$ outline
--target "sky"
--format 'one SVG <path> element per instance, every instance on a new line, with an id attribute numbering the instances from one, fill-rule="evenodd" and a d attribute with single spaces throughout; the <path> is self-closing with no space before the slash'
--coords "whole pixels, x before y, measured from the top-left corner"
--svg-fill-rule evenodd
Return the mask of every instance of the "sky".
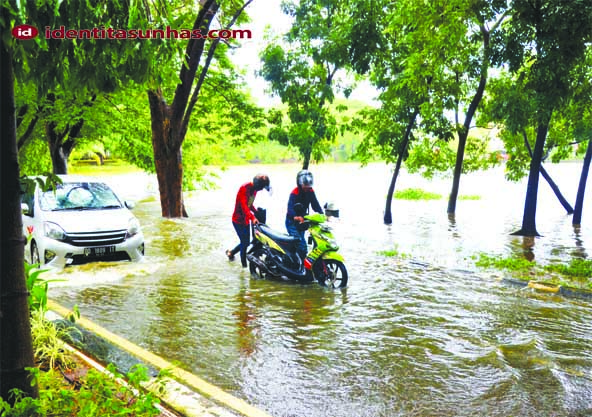
<path id="1" fill-rule="evenodd" d="M 279 104 L 279 98 L 271 96 L 271 92 L 266 92 L 269 88 L 267 83 L 261 77 L 255 76 L 261 65 L 259 55 L 266 45 L 265 36 L 266 30 L 274 34 L 280 35 L 290 29 L 291 23 L 291 18 L 283 13 L 280 8 L 281 0 L 255 0 L 247 7 L 246 11 L 253 21 L 241 25 L 240 29 L 249 29 L 252 34 L 252 38 L 239 40 L 241 46 L 234 51 L 232 59 L 239 69 L 244 70 L 247 83 L 251 89 L 251 93 L 260 106 L 270 107 Z"/>
<path id="2" fill-rule="evenodd" d="M 233 52 L 232 61 L 245 72 L 245 79 L 251 90 L 251 94 L 259 105 L 265 107 L 277 106 L 280 102 L 279 97 L 273 97 L 269 90 L 269 84 L 255 74 L 261 67 L 259 55 L 266 45 L 265 35 L 266 31 L 274 35 L 281 35 L 289 30 L 292 22 L 291 18 L 283 13 L 280 8 L 281 0 L 255 0 L 245 9 L 253 21 L 240 26 L 241 29 L 249 29 L 252 33 L 252 38 L 239 40 L 241 46 Z M 372 99 L 376 96 L 376 92 L 369 83 L 362 83 L 353 92 L 351 98 L 372 103 Z"/>

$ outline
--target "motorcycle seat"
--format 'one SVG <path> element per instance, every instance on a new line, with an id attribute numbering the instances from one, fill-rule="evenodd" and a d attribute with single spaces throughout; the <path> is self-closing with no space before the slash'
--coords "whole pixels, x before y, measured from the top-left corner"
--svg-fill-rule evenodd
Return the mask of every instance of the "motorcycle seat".
<path id="1" fill-rule="evenodd" d="M 299 238 L 294 237 L 290 235 L 280 232 L 275 231 L 268 226 L 260 223 L 259 226 L 259 230 L 266 235 L 275 241 L 279 243 L 288 244 L 295 244 L 299 242 Z"/>

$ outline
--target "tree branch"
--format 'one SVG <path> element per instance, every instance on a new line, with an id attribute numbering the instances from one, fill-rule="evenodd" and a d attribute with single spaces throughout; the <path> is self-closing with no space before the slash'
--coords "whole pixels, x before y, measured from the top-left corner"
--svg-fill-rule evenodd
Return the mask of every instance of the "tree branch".
<path id="1" fill-rule="evenodd" d="M 197 83 L 190 100 L 185 114 L 183 120 L 181 129 L 182 137 L 186 134 L 192 112 L 198 99 L 199 95 L 208 71 L 216 49 L 221 39 L 220 36 L 214 40 L 210 46 L 206 60 L 203 66 Z M 253 0 L 247 0 L 235 13 L 227 27 L 224 29 L 230 29 L 235 24 L 239 17 L 248 5 L 252 3 Z"/>
<path id="2" fill-rule="evenodd" d="M 35 115 L 34 117 L 29 124 L 26 130 L 21 136 L 18 141 L 17 148 L 18 146 L 18 150 L 20 150 L 30 141 L 33 132 L 39 119 L 39 115 Z"/>
<path id="3" fill-rule="evenodd" d="M 171 108 L 171 128 L 174 132 L 172 137 L 177 139 L 175 143 L 171 143 L 171 148 L 175 149 L 179 149 L 182 143 L 182 137 L 178 137 L 175 133 L 180 132 L 182 128 L 181 124 L 183 121 L 191 89 L 200 60 L 203 53 L 205 42 L 203 37 L 199 39 L 191 39 L 188 43 L 185 54 L 185 59 L 179 75 L 180 82 L 177 86 Z M 206 0 L 197 17 L 194 23 L 193 30 L 198 30 L 207 32 L 212 21 L 219 8 L 219 4 L 214 0 Z"/>

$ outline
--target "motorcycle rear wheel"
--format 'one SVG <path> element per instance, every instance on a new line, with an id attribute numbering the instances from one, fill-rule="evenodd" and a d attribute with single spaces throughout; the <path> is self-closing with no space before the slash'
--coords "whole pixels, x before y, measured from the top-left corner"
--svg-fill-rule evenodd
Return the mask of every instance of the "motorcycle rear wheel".
<path id="1" fill-rule="evenodd" d="M 343 288 L 347 286 L 348 278 L 348 274 L 345 265 L 340 261 L 329 259 L 326 260 L 320 259 L 313 264 L 312 272 L 314 277 L 320 285 L 332 288 Z"/>
<path id="2" fill-rule="evenodd" d="M 265 279 L 267 276 L 267 270 L 260 267 L 257 263 L 249 261 L 249 269 L 252 276 L 258 278 Z M 253 250 L 251 255 L 261 261 L 261 263 L 265 264 L 265 260 L 266 254 L 264 248 L 257 248 Z"/>

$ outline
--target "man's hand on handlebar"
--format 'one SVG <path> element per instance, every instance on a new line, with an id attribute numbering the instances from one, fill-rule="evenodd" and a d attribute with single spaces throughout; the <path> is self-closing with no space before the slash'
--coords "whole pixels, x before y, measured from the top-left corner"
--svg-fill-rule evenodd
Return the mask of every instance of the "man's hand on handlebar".
<path id="1" fill-rule="evenodd" d="M 295 216 L 294 219 L 295 222 L 302 223 L 304 222 L 304 218 L 301 216 Z"/>

